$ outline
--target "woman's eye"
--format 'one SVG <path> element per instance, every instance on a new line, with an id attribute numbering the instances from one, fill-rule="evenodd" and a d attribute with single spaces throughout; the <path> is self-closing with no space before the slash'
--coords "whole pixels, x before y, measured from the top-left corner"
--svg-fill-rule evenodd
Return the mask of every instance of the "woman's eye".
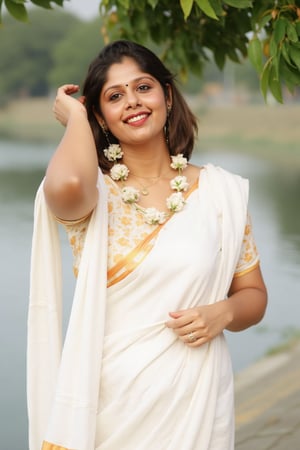
<path id="1" fill-rule="evenodd" d="M 139 86 L 138 85 L 138 90 L 143 91 L 148 91 L 150 88 L 151 90 L 150 86 L 144 84 Z"/>
<path id="2" fill-rule="evenodd" d="M 115 93 L 113 94 L 109 97 L 110 102 L 111 101 L 118 100 L 121 96 L 121 94 L 117 93 Z"/>

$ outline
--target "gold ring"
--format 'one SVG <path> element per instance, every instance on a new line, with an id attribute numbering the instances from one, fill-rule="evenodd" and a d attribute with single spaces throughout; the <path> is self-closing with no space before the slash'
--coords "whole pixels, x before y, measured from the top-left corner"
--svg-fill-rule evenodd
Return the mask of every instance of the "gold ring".
<path id="1" fill-rule="evenodd" d="M 197 339 L 194 333 L 195 332 L 190 332 L 188 335 L 188 341 L 191 343 L 196 341 Z"/>

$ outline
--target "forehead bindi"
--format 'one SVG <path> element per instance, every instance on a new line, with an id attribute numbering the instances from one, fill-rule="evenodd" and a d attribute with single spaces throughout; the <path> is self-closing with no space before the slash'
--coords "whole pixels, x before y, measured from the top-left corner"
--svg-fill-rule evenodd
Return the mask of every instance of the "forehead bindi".
<path id="1" fill-rule="evenodd" d="M 103 95 L 108 91 L 120 87 L 128 87 L 131 83 L 136 82 L 144 78 L 155 82 L 155 79 L 149 74 L 142 71 L 141 70 L 135 61 L 129 58 L 125 58 L 122 62 L 113 64 L 108 71 L 107 76 L 107 80 L 104 85 L 102 91 Z"/>

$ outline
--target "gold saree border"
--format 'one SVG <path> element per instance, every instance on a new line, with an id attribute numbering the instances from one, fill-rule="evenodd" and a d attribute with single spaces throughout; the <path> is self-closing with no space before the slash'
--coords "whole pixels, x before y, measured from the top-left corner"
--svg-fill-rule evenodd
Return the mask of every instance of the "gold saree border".
<path id="1" fill-rule="evenodd" d="M 42 446 L 42 450 L 73 450 L 68 448 L 57 445 L 46 441 L 44 441 Z"/>
<path id="2" fill-rule="evenodd" d="M 159 225 L 142 241 L 127 255 L 123 258 L 110 269 L 107 276 L 108 280 L 107 287 L 109 287 L 124 279 L 126 277 L 142 262 L 152 249 L 153 245 L 151 242 L 154 238 L 159 232 L 162 227 L 169 221 L 172 216 L 172 214 L 164 223 Z M 199 182 L 199 178 L 197 178 L 191 187 L 184 196 L 186 200 L 198 187 Z M 135 258 L 140 255 L 139 259 L 135 262 Z M 123 272 L 118 275 L 121 271 Z"/>
<path id="3" fill-rule="evenodd" d="M 237 272 L 235 273 L 233 278 L 237 278 L 247 274 L 252 271 L 256 269 L 260 264 L 260 261 L 257 261 L 255 264 L 250 267 L 246 269 L 241 271 L 242 272 Z"/>

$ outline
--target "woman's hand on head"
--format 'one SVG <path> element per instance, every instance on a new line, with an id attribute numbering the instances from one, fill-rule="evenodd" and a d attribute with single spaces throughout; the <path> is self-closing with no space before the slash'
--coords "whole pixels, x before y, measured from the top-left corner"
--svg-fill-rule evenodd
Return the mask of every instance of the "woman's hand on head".
<path id="1" fill-rule="evenodd" d="M 64 126 L 66 126 L 70 117 L 74 113 L 84 113 L 86 117 L 86 109 L 84 105 L 85 99 L 83 96 L 75 98 L 71 96 L 79 91 L 79 86 L 74 84 L 67 84 L 58 88 L 56 97 L 53 106 L 53 112 L 56 119 Z"/>

